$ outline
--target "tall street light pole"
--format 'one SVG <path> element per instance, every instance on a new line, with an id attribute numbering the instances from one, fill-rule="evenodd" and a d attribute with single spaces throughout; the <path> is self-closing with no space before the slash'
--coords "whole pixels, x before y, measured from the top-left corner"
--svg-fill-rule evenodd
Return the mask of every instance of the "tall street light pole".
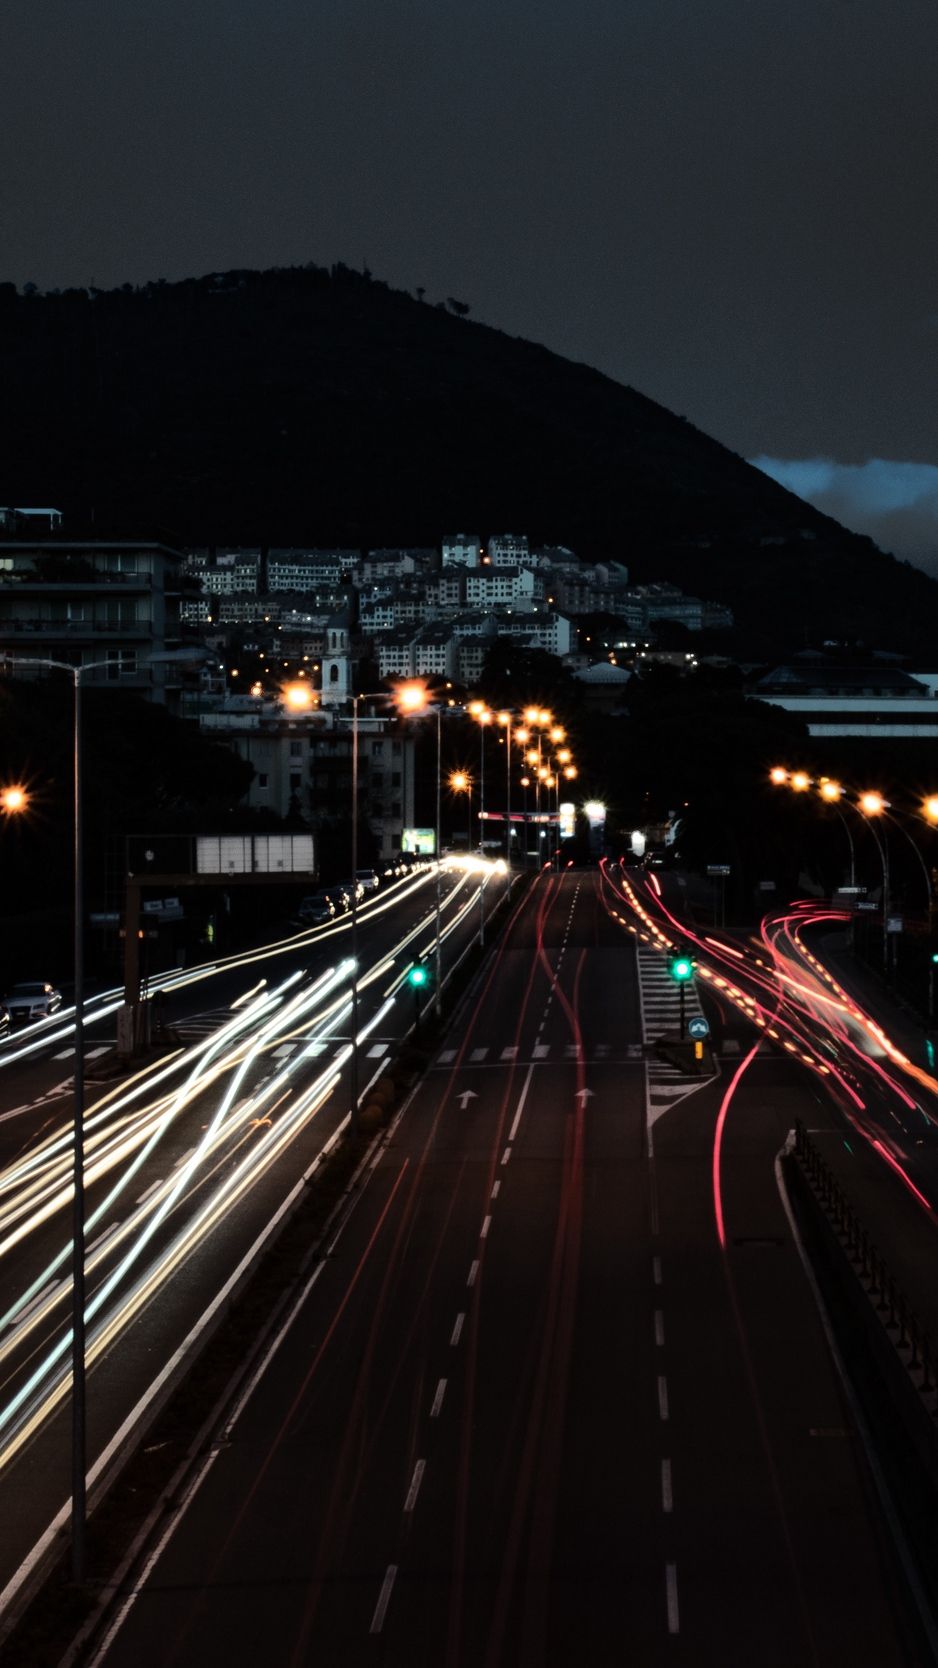
<path id="1" fill-rule="evenodd" d="M 436 826 L 435 834 L 436 854 L 435 959 L 435 1003 L 437 1018 L 441 1017 L 441 782 L 442 765 L 441 752 L 441 705 L 431 703 L 426 684 L 417 678 L 397 685 L 393 697 L 399 712 L 406 717 L 423 717 L 433 710 L 436 718 Z"/>
<path id="2" fill-rule="evenodd" d="M 72 1168 L 73 1180 L 72 1225 L 71 1363 L 72 1369 L 71 1477 L 71 1575 L 76 1585 L 84 1582 L 87 1503 L 86 1481 L 87 1465 L 85 1280 L 84 1086 L 84 944 L 82 710 L 81 681 L 84 674 L 109 667 L 109 660 L 73 664 L 46 657 L 25 657 L 0 653 L 0 661 L 11 667 L 25 666 L 61 670 L 72 678 L 73 852 L 73 927 L 74 1027 Z M 139 666 L 199 658 L 185 651 L 169 651 L 144 657 Z"/>

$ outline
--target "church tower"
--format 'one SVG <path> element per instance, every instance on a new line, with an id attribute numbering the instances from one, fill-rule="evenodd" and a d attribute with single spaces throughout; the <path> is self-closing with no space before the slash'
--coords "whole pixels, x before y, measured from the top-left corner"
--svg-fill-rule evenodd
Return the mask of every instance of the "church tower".
<path id="1" fill-rule="evenodd" d="M 351 623 L 350 610 L 344 609 L 327 620 L 325 632 L 325 648 L 322 661 L 322 680 L 321 703 L 323 708 L 338 707 L 348 702 L 353 692 L 352 684 Z"/>

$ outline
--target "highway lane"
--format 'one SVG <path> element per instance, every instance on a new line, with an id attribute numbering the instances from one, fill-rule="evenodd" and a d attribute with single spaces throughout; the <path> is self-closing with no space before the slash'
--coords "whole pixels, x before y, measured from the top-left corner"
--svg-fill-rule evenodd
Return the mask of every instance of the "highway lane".
<path id="1" fill-rule="evenodd" d="M 775 1188 L 774 1157 L 791 1116 L 814 1109 L 813 1082 L 788 1061 L 757 1054 L 730 1094 L 725 1076 L 687 1095 L 653 1090 L 640 1053 L 644 1009 L 634 942 L 609 912 L 599 876 L 542 877 L 396 1129 L 370 1184 L 316 1274 L 294 1322 L 97 1660 L 113 1667 L 226 1662 L 389 1664 L 458 1668 L 675 1661 L 697 1664 L 898 1663 L 912 1659 L 903 1651 L 879 1541 L 818 1320 Z"/>
<path id="2" fill-rule="evenodd" d="M 89 1293 L 89 1460 L 94 1460 L 159 1369 L 184 1342 L 191 1327 L 340 1124 L 348 1107 L 340 1071 L 349 1053 L 348 969 L 325 1004 L 315 1000 L 316 984 L 288 975 L 282 1000 L 261 989 L 249 1009 L 227 1014 L 232 1041 L 222 1046 L 223 1032 L 209 1032 L 185 1055 L 144 1068 L 135 1091 L 120 1083 L 89 1099 L 86 1148 Z M 59 1506 L 68 1475 L 64 1416 L 50 1416 L 50 1397 L 68 1392 L 70 1142 L 67 1111 L 60 1123 L 0 1173 L 0 1247 L 4 1270 L 4 1329 L 0 1334 L 0 1405 L 4 1469 L 0 1483 L 5 1499 L 22 1498 L 21 1510 L 0 1517 L 0 1588 Z M 389 1047 L 412 1023 L 413 1001 L 400 988 L 406 964 L 433 942 L 436 885 L 432 880 L 368 922 L 358 934 L 363 962 L 360 1005 L 362 1087 L 379 1069 Z M 443 917 L 444 967 L 471 941 L 479 921 L 475 878 L 456 874 L 446 888 Z M 348 938 L 333 933 L 330 947 L 347 953 Z M 44 1360 L 51 1363 L 33 1391 L 29 1385 Z M 181 1086 L 187 1073 L 194 1081 L 188 1097 Z M 224 1070 L 214 1078 L 213 1052 Z"/>

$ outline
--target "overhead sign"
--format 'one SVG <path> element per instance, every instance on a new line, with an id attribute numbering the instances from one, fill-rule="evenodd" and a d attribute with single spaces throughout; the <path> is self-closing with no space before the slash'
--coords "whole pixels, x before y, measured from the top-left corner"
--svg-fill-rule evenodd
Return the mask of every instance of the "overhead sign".
<path id="1" fill-rule="evenodd" d="M 706 866 L 706 873 L 711 876 L 725 876 L 731 874 L 731 866 L 728 864 L 712 864 Z"/>
<path id="2" fill-rule="evenodd" d="M 285 835 L 273 834 L 196 836 L 196 872 L 200 874 L 256 874 L 289 873 L 312 874 L 314 870 L 313 836 L 309 833 Z"/>
<path id="3" fill-rule="evenodd" d="M 855 885 L 844 885 L 836 888 L 836 895 L 861 895 L 866 893 L 867 889 L 865 886 Z"/>
<path id="4" fill-rule="evenodd" d="M 703 1015 L 695 1015 L 688 1020 L 686 1028 L 689 1036 L 693 1039 L 704 1039 L 709 1035 L 710 1029 L 708 1020 Z"/>

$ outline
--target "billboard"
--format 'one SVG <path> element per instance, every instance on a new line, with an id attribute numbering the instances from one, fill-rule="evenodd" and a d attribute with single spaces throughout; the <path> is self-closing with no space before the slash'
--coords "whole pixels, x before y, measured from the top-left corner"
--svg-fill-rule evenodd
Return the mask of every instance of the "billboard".
<path id="1" fill-rule="evenodd" d="M 431 828 L 405 828 L 402 833 L 401 853 L 415 853 L 421 855 L 434 855 L 436 848 L 435 830 Z"/>

